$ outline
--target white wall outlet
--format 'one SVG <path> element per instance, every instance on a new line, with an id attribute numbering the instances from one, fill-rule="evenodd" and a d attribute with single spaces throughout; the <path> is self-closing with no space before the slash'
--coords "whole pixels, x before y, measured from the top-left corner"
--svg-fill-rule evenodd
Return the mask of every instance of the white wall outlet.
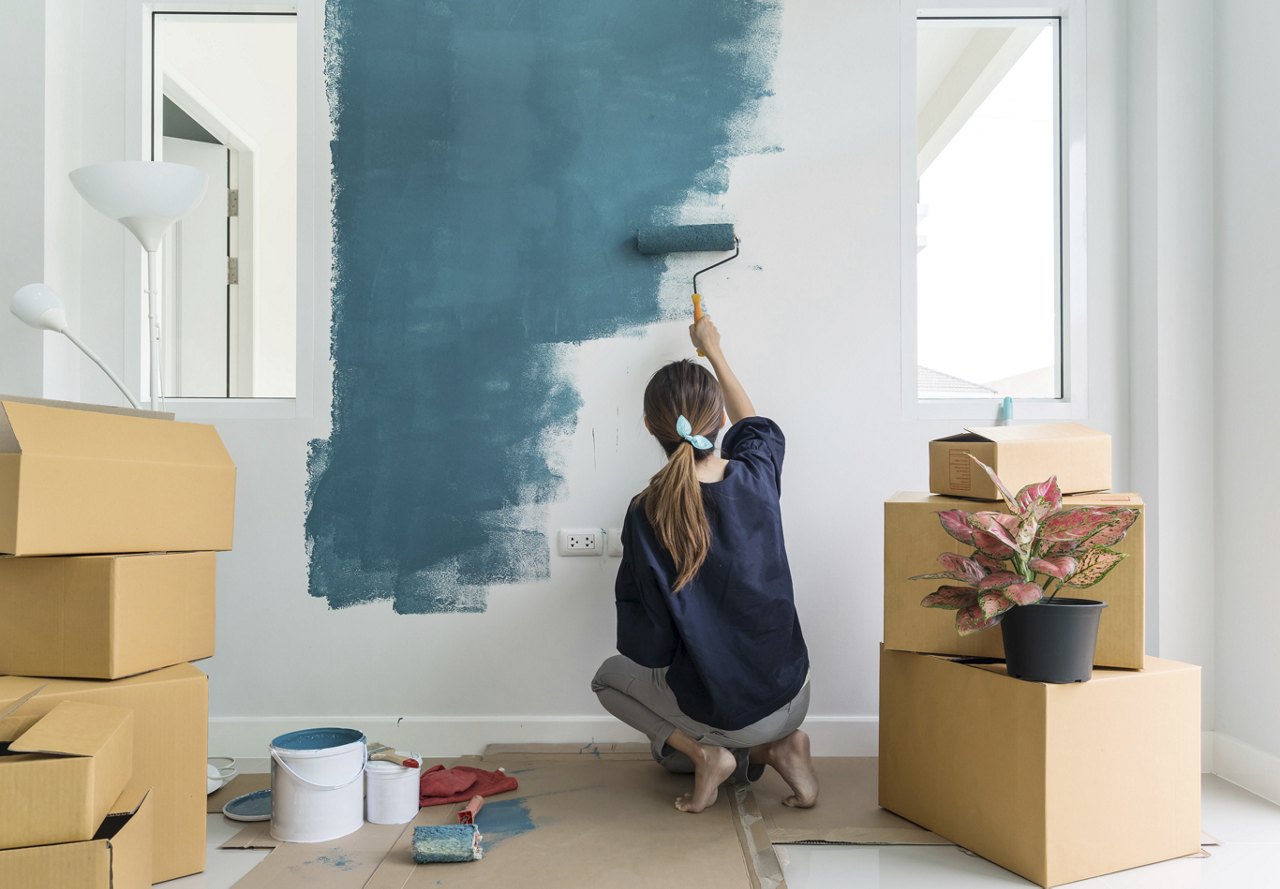
<path id="1" fill-rule="evenodd" d="M 623 544 L 621 538 L 621 528 L 610 528 L 606 530 L 607 555 L 613 557 L 621 557 L 623 554 Z"/>
<path id="2" fill-rule="evenodd" d="M 560 556 L 600 556 L 603 552 L 603 531 L 597 527 L 587 529 L 560 529 L 558 536 L 558 550 Z"/>

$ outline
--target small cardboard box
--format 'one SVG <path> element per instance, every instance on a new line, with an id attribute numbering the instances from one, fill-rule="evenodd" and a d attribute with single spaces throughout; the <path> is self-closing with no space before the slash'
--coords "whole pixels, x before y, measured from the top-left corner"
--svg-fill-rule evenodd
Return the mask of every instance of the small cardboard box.
<path id="1" fill-rule="evenodd" d="M 114 681 L 28 678 L 13 676 L 0 677 L 0 709 L 40 685 L 47 686 L 23 706 L 19 713 L 40 717 L 65 700 L 122 707 L 134 711 L 133 779 L 125 789 L 137 793 L 148 788 L 155 821 L 152 870 L 152 880 L 163 881 L 203 871 L 205 860 L 208 712 L 208 678 L 200 669 L 187 663 Z"/>
<path id="2" fill-rule="evenodd" d="M 1001 496 L 988 475 L 970 458 L 970 454 L 992 468 L 1011 491 L 1016 492 L 1025 485 L 1040 482 L 1056 474 L 1059 487 L 1066 494 L 1106 491 L 1111 487 L 1111 436 L 1074 422 L 1033 425 L 985 427 L 967 427 L 964 433 L 930 441 L 929 447 L 930 489 L 933 493 L 982 500 L 1000 500 Z"/>
<path id="3" fill-rule="evenodd" d="M 213 552 L 163 554 L 17 558 L 0 559 L 0 674 L 79 678 L 114 679 L 214 655 L 216 560 Z"/>
<path id="4" fill-rule="evenodd" d="M 0 885 L 9 889 L 125 889 L 146 889 L 152 885 L 152 818 L 150 797 L 145 792 L 139 799 L 135 791 L 126 791 L 112 807 L 112 813 L 105 818 L 91 840 L 0 851 Z"/>
<path id="5" fill-rule="evenodd" d="M 0 398 L 0 554 L 37 555 L 229 550 L 232 544 L 235 468 L 213 425 L 176 422 L 153 413 L 106 410 L 86 405 L 69 406 L 4 398 Z"/>
<path id="6" fill-rule="evenodd" d="M 1200 852 L 1200 667 L 1148 657 L 1144 671 L 1096 671 L 1087 684 L 1050 685 L 1011 679 L 1000 665 L 972 665 L 935 656 L 881 650 L 879 799 L 881 806 L 1044 887 L 1048 887 Z"/>
<path id="7" fill-rule="evenodd" d="M 909 577 L 941 570 L 936 557 L 945 551 L 969 555 L 973 550 L 953 539 L 942 528 L 935 513 L 948 509 L 1008 511 L 1003 504 L 977 504 L 969 500 L 916 493 L 897 493 L 885 503 L 884 550 L 884 645 L 891 649 L 949 655 L 966 655 L 1003 659 L 1004 651 L 999 626 L 963 638 L 955 632 L 955 611 L 920 606 L 921 600 L 945 581 L 910 581 Z M 1101 666 L 1141 670 L 1145 651 L 1145 516 L 1141 514 L 1115 549 L 1129 556 L 1096 585 L 1079 591 L 1065 586 L 1061 595 L 1105 601 L 1109 605 L 1102 613 L 1094 664 Z M 1137 494 L 1105 493 L 1064 497 L 1064 506 L 1114 506 L 1143 508 L 1142 500 Z"/>
<path id="8" fill-rule="evenodd" d="M 26 715 L 0 720 L 0 799 L 4 805 L 0 817 L 0 849 L 76 841 L 90 839 L 131 777 L 133 757 L 133 712 L 122 708 L 64 701 L 42 716 Z"/>

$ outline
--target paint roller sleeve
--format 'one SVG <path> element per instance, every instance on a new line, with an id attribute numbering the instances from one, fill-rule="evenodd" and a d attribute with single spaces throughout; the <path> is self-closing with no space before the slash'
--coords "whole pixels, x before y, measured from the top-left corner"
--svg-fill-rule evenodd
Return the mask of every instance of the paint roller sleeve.
<path id="1" fill-rule="evenodd" d="M 657 226 L 639 229 L 636 236 L 637 248 L 641 254 L 651 255 L 675 252 L 701 252 L 730 251 L 735 249 L 734 225 L 730 223 L 715 223 L 711 224 Z"/>

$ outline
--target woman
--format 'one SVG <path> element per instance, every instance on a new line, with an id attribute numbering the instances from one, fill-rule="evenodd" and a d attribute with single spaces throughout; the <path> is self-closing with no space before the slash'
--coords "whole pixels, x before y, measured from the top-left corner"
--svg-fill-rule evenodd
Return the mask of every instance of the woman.
<path id="1" fill-rule="evenodd" d="M 799 729 L 809 705 L 808 654 L 794 607 L 791 577 L 783 539 L 779 498 L 785 437 L 774 422 L 760 417 L 725 359 L 718 332 L 708 314 L 689 328 L 692 342 L 708 359 L 716 375 L 690 360 L 674 362 L 655 372 L 644 395 L 645 425 L 669 456 L 666 464 L 631 503 L 622 530 L 624 552 L 616 583 L 618 655 L 605 660 L 591 684 L 607 711 L 649 736 L 654 759 L 671 772 L 694 774 L 694 790 L 675 801 L 676 809 L 696 813 L 713 804 L 724 780 L 756 780 L 767 766 L 775 767 L 794 792 L 784 803 L 805 808 L 815 804 L 818 790 L 807 735 Z M 733 423 L 717 456 L 712 445 L 726 419 Z"/>

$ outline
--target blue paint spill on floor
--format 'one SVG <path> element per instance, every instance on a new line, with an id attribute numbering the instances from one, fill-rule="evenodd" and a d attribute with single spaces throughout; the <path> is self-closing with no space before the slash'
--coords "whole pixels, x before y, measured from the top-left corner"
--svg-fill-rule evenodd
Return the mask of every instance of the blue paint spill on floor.
<path id="1" fill-rule="evenodd" d="M 555 436 L 573 431 L 581 399 L 555 359 L 554 345 L 602 337 L 659 319 L 658 291 L 665 258 L 640 256 L 631 241 L 638 226 L 669 221 L 691 191 L 723 192 L 739 128 L 766 95 L 778 37 L 779 0 L 625 0 L 328 0 L 325 67 L 333 109 L 334 247 L 332 434 L 309 445 L 306 529 L 310 592 L 337 608 L 388 598 L 398 613 L 483 612 L 488 586 L 547 578 L 550 549 L 538 518 L 565 487 Z"/>
<path id="2" fill-rule="evenodd" d="M 512 799 L 486 803 L 476 817 L 476 823 L 482 835 L 482 843 L 486 852 L 495 847 L 505 840 L 533 831 L 537 826 L 533 821 L 525 798 Z"/>

